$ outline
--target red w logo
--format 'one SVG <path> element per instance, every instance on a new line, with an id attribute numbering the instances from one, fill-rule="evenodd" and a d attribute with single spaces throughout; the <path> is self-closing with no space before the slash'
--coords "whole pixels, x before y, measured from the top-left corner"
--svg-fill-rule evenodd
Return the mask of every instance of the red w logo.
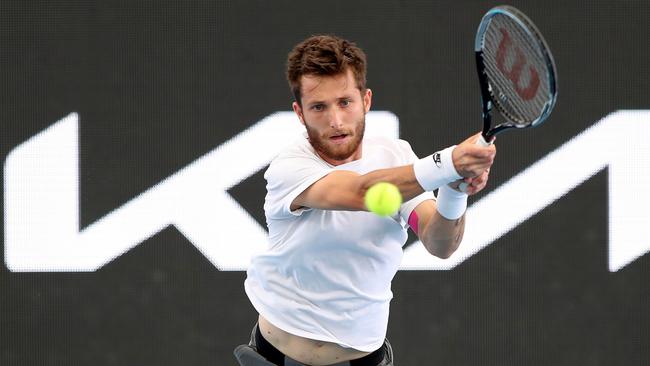
<path id="1" fill-rule="evenodd" d="M 530 75 L 528 86 L 524 87 L 520 86 L 519 83 L 523 69 L 527 63 L 525 56 L 519 47 L 514 46 L 515 60 L 509 71 L 506 68 L 505 61 L 506 55 L 513 46 L 509 33 L 501 27 L 502 39 L 499 44 L 496 57 L 497 67 L 514 84 L 515 90 L 520 97 L 524 100 L 529 100 L 536 96 L 539 87 L 540 81 L 538 73 L 533 67 L 529 65 L 528 68 Z"/>

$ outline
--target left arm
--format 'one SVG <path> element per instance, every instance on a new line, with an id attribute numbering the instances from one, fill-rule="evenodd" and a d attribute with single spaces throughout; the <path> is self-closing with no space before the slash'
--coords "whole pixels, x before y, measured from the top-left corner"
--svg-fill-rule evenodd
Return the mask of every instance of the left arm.
<path id="1" fill-rule="evenodd" d="M 465 219 L 464 213 L 459 218 L 449 219 L 440 214 L 436 201 L 428 200 L 419 204 L 415 209 L 415 213 L 418 219 L 416 232 L 424 245 L 428 252 L 437 257 L 444 259 L 449 258 L 456 250 L 459 246 L 464 233 Z M 464 179 L 468 183 L 467 194 L 472 195 L 480 191 L 486 186 L 489 173 L 489 169 L 478 177 Z M 455 183 L 456 188 L 461 181 Z M 454 186 L 453 182 L 450 186 Z"/>

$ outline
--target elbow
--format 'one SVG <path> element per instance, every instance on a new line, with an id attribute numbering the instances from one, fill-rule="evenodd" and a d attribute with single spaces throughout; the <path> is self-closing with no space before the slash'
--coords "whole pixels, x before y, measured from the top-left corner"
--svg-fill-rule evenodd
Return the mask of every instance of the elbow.
<path id="1" fill-rule="evenodd" d="M 462 239 L 462 235 L 459 235 L 456 239 L 450 240 L 440 240 L 429 244 L 425 244 L 425 247 L 430 254 L 441 259 L 447 259 L 451 257 L 456 251 L 460 245 Z"/>
<path id="2" fill-rule="evenodd" d="M 446 259 L 450 258 L 455 251 L 455 249 L 432 248 L 431 248 L 427 248 L 428 252 L 432 255 L 441 259 Z"/>
<path id="3" fill-rule="evenodd" d="M 433 254 L 437 257 L 441 259 L 446 259 L 450 258 L 455 251 L 456 250 L 447 250 L 449 251 L 444 251 L 437 253 L 439 254 Z"/>
<path id="4" fill-rule="evenodd" d="M 460 219 L 452 221 L 446 220 L 438 220 L 443 222 L 441 225 L 431 227 L 427 226 L 421 237 L 427 251 L 431 254 L 442 259 L 448 259 L 453 255 L 460 245 L 462 241 L 464 233 L 464 227 L 465 221 L 463 215 Z M 443 218 L 439 214 L 438 218 Z"/>

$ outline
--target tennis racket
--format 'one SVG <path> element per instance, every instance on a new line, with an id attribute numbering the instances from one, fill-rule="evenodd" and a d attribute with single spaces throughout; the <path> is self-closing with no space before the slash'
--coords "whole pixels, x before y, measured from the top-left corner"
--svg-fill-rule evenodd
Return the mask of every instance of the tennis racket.
<path id="1" fill-rule="evenodd" d="M 555 63 L 548 45 L 537 28 L 527 16 L 512 6 L 498 6 L 489 10 L 483 17 L 479 25 L 475 40 L 475 56 L 481 92 L 483 125 L 481 137 L 477 140 L 477 144 L 489 147 L 496 135 L 510 129 L 518 129 L 538 126 L 548 118 L 555 104 L 557 96 L 557 76 Z M 499 124 L 493 123 L 491 112 L 494 105 L 505 121 Z M 466 191 L 467 183 L 462 182 L 459 186 L 460 191 Z"/>

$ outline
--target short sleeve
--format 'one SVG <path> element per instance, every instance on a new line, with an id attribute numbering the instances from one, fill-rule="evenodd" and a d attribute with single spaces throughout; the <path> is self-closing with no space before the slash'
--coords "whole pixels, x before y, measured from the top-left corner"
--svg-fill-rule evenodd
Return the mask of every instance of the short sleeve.
<path id="1" fill-rule="evenodd" d="M 334 170 L 332 168 L 312 157 L 296 155 L 294 156 L 279 156 L 273 161 L 265 173 L 264 176 L 267 182 L 267 193 L 264 206 L 265 214 L 268 219 L 282 219 L 300 215 L 305 211 L 310 210 L 310 208 L 302 208 L 297 210 L 291 211 L 290 206 L 297 196 L 314 183 Z"/>
<path id="2" fill-rule="evenodd" d="M 436 199 L 432 191 L 426 191 L 421 194 L 415 197 L 410 200 L 403 203 L 400 208 L 399 213 L 403 220 L 403 222 L 408 222 L 411 212 L 422 202 L 429 199 L 434 200 Z M 402 140 L 398 140 L 398 149 L 401 156 L 403 160 L 402 165 L 409 165 L 414 163 L 418 158 L 407 141 Z"/>

